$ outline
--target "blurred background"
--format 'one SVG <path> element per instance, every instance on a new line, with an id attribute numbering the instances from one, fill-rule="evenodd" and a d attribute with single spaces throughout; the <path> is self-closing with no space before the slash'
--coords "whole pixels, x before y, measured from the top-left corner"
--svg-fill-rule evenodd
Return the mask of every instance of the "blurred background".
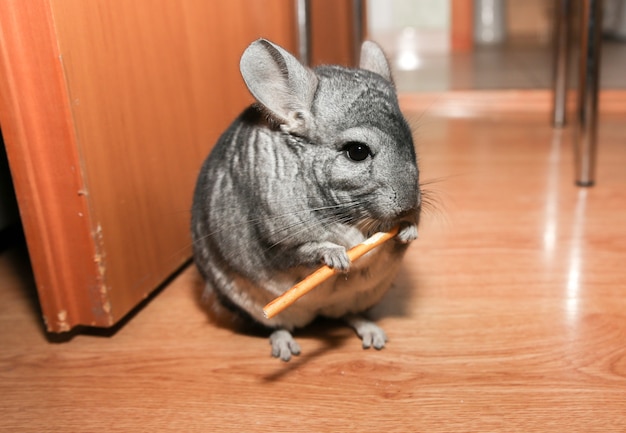
<path id="1" fill-rule="evenodd" d="M 549 89 L 552 84 L 553 33 L 556 20 L 556 6 L 558 2 L 541 0 L 474 0 L 472 9 L 466 6 L 471 3 L 449 0 L 367 0 L 367 24 L 369 36 L 382 44 L 393 59 L 399 90 L 404 92 L 482 89 Z M 603 31 L 605 38 L 603 49 L 601 87 L 606 88 L 625 88 L 626 52 L 626 5 L 623 0 L 605 0 Z M 457 14 L 470 14 L 473 28 L 454 42 L 455 27 L 469 19 Z M 572 2 L 573 12 L 571 38 L 575 38 L 579 24 L 577 2 Z M 575 68 L 571 68 L 572 72 L 571 87 L 575 86 Z"/>

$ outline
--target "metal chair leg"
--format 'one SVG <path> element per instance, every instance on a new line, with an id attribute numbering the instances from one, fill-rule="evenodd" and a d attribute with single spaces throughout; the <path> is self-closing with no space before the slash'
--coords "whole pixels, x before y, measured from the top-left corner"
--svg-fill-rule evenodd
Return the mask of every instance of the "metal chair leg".
<path id="1" fill-rule="evenodd" d="M 360 59 L 360 55 L 361 45 L 363 41 L 364 37 L 363 18 L 364 20 L 363 0 L 353 0 L 353 32 L 352 36 L 353 50 L 353 62 L 356 67 L 359 63 Z"/>
<path id="2" fill-rule="evenodd" d="M 301 63 L 308 66 L 311 60 L 310 13 L 310 0 L 296 0 L 296 18 L 298 41 L 298 56 Z"/>
<path id="3" fill-rule="evenodd" d="M 572 9 L 572 0 L 555 0 L 556 8 L 556 15 L 554 45 L 554 62 L 553 91 L 553 125 L 560 128 L 566 124 L 566 113 L 568 82 L 568 71 L 570 47 L 570 20 Z"/>
<path id="4" fill-rule="evenodd" d="M 581 0 L 581 27 L 579 77 L 577 113 L 577 124 L 575 140 L 576 178 L 576 184 L 580 186 L 592 186 L 595 181 L 595 171 L 597 147 L 598 88 L 601 47 L 602 19 L 602 0 Z"/>

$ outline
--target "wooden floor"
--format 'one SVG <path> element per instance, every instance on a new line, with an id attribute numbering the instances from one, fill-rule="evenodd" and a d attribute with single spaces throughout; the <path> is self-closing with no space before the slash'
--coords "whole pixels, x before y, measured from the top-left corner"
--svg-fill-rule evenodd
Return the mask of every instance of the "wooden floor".
<path id="1" fill-rule="evenodd" d="M 623 111 L 604 110 L 601 117 L 598 186 L 584 190 L 573 186 L 572 129 L 552 130 L 548 123 L 547 93 L 502 93 L 448 94 L 424 104 L 424 99 L 407 96 L 402 101 L 416 130 L 422 175 L 433 204 L 426 209 L 419 239 L 411 247 L 396 285 L 374 313 L 391 340 L 383 351 L 363 350 L 353 332 L 337 323 L 320 323 L 296 335 L 304 353 L 287 364 L 272 358 L 266 336 L 241 333 L 210 321 L 198 302 L 199 277 L 193 267 L 184 271 L 112 336 L 78 335 L 66 342 L 49 342 L 43 334 L 32 293 L 33 285 L 23 253 L 15 249 L 0 254 L 0 431 L 60 432 L 131 431 L 297 431 L 406 432 L 417 431 L 614 432 L 626 430 L 626 124 Z"/>

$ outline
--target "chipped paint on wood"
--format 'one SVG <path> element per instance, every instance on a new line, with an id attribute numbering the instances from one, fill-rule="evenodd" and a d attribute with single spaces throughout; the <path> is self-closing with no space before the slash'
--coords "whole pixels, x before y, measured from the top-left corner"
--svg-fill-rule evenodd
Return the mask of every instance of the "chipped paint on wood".
<path id="1" fill-rule="evenodd" d="M 93 259 L 97 267 L 97 277 L 96 284 L 92 293 L 98 308 L 99 313 L 104 315 L 106 322 L 109 326 L 114 324 L 115 322 L 112 312 L 112 306 L 110 302 L 109 288 L 106 284 L 106 258 L 103 232 L 101 224 L 98 223 L 93 233 L 93 236 L 96 248 L 96 252 Z"/>
<path id="2" fill-rule="evenodd" d="M 72 328 L 71 327 L 68 321 L 68 315 L 67 310 L 62 310 L 57 313 L 57 327 L 58 331 L 62 332 L 66 332 L 70 330 Z"/>

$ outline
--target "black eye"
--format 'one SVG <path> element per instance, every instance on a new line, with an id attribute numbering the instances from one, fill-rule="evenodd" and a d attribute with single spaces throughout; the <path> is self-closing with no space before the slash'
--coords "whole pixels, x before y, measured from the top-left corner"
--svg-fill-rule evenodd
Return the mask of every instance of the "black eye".
<path id="1" fill-rule="evenodd" d="M 347 157 L 354 161 L 363 161 L 371 155 L 371 151 L 369 147 L 365 144 L 361 142 L 349 142 L 345 144 L 343 149 L 346 153 Z"/>

